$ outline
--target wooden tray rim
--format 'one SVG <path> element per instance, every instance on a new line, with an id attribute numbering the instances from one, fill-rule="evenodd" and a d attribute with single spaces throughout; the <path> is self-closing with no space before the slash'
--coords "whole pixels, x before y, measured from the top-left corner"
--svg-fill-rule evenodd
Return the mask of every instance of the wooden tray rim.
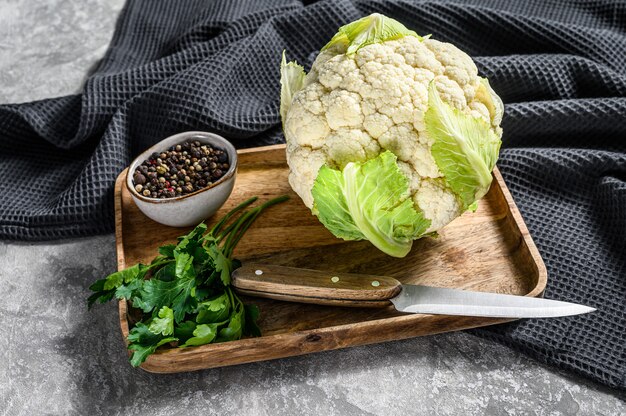
<path id="1" fill-rule="evenodd" d="M 419 323 L 427 315 L 412 314 L 313 329 L 220 343 L 180 349 L 176 348 L 158 351 L 139 367 L 146 371 L 156 373 L 169 373 L 181 371 L 189 371 L 262 361 L 329 350 L 410 338 L 422 335 L 417 330 L 412 334 L 403 333 L 397 337 L 380 337 L 359 342 L 352 341 L 344 345 L 338 340 L 328 348 L 308 348 L 302 343 L 302 350 L 291 354 L 278 353 L 273 356 L 255 357 L 242 352 L 253 351 L 259 344 L 276 345 L 287 344 L 295 340 L 316 341 L 325 335 L 336 339 L 334 335 L 340 332 L 367 332 L 371 330 L 383 332 L 399 326 L 406 327 Z M 498 168 L 494 167 L 493 175 L 507 203 L 510 213 L 537 268 L 537 283 L 533 289 L 524 296 L 541 297 L 547 283 L 547 269 L 522 217 Z M 123 244 L 123 226 L 121 188 L 129 168 L 125 168 L 117 177 L 114 190 L 115 228 L 117 262 L 118 270 L 126 268 Z M 233 363 L 222 364 L 218 362 L 209 362 L 190 370 L 163 370 L 160 361 L 173 363 L 181 359 L 187 360 L 202 359 L 202 354 L 209 351 L 219 355 L 231 353 L 236 350 L 240 350 Z M 516 319 L 456 317 L 461 324 L 451 329 L 443 327 L 427 333 L 431 334 L 467 329 L 514 321 Z M 129 327 L 127 316 L 127 300 L 119 300 L 118 305 L 120 327 L 126 346 Z M 252 154 L 265 152 L 284 151 L 285 144 L 272 145 L 238 150 L 238 155 Z"/>

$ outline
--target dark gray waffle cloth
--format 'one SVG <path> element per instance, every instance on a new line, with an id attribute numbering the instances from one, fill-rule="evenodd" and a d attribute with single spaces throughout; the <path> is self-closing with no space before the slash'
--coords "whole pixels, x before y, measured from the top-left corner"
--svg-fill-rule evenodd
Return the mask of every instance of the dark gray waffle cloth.
<path id="1" fill-rule="evenodd" d="M 417 31 L 454 44 L 471 54 L 506 104 L 502 155 L 498 164 L 547 265 L 549 276 L 545 297 L 583 303 L 599 308 L 597 314 L 549 320 L 526 320 L 476 331 L 482 335 L 500 340 L 540 360 L 576 372 L 613 387 L 626 388 L 626 3 L 603 1 L 359 1 L 335 0 L 304 4 L 299 1 L 129 1 L 121 15 L 109 51 L 85 85 L 82 94 L 0 107 L 0 239 L 40 240 L 89 235 L 113 230 L 113 181 L 134 154 L 169 135 L 186 130 L 210 130 L 227 136 L 240 148 L 281 142 L 278 111 L 279 89 L 278 61 L 283 48 L 289 56 L 307 64 L 341 25 L 374 11 L 396 18 Z"/>

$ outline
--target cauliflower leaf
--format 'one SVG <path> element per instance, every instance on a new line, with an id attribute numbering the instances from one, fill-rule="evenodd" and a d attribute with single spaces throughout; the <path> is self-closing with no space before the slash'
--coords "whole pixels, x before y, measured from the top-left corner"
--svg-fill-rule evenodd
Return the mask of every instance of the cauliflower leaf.
<path id="1" fill-rule="evenodd" d="M 412 36 L 422 40 L 414 31 L 408 29 L 399 22 L 395 20 L 378 13 L 374 13 L 358 20 L 342 26 L 329 42 L 322 50 L 326 50 L 335 46 L 339 46 L 347 49 L 346 54 L 351 55 L 355 53 L 361 48 L 368 45 L 402 38 L 406 36 Z"/>
<path id="2" fill-rule="evenodd" d="M 408 180 L 401 172 L 397 164 L 395 154 L 385 151 L 375 158 L 363 163 L 354 162 L 348 163 L 342 171 L 333 169 L 326 165 L 322 166 L 315 181 L 312 191 L 314 202 L 313 212 L 319 219 L 336 237 L 348 240 L 356 240 L 367 239 L 383 252 L 395 257 L 404 257 L 411 249 L 413 240 L 423 235 L 432 223 L 422 213 L 417 211 L 410 197 Z"/>
<path id="3" fill-rule="evenodd" d="M 286 115 L 291 105 L 294 95 L 303 88 L 306 75 L 304 68 L 295 61 L 286 62 L 285 51 L 283 51 L 280 70 L 281 74 L 281 94 L 280 113 L 282 122 L 284 125 L 286 119 Z"/>
<path id="4" fill-rule="evenodd" d="M 488 192 L 492 179 L 491 172 L 497 161 L 501 141 L 484 120 L 464 114 L 441 100 L 434 83 L 429 85 L 429 106 L 424 118 L 427 132 L 434 141 L 431 150 L 432 155 L 450 188 L 458 195 L 462 202 L 465 210 Z"/>

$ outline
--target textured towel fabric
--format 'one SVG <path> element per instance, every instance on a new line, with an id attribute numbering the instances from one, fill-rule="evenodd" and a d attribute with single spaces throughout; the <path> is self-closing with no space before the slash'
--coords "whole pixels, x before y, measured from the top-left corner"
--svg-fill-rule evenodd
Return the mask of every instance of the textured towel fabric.
<path id="1" fill-rule="evenodd" d="M 171 134 L 186 130 L 208 130 L 223 134 L 240 147 L 281 142 L 278 109 L 279 85 L 278 61 L 283 49 L 306 66 L 339 26 L 367 14 L 378 11 L 398 19 L 421 34 L 432 33 L 436 39 L 452 42 L 471 54 L 505 103 L 504 144 L 499 166 L 547 264 L 549 280 L 545 295 L 552 298 L 584 303 L 598 308 L 597 314 L 549 320 L 527 320 L 477 331 L 482 335 L 501 340 L 541 360 L 574 371 L 616 388 L 626 388 L 626 21 L 625 3 L 598 1 L 505 1 L 432 2 L 331 0 L 303 4 L 298 1 L 130 1 L 122 13 L 108 53 L 86 83 L 82 94 L 22 104 L 0 106 L 0 237 L 10 239 L 50 239 L 111 231 L 113 222 L 112 187 L 117 174 L 129 163 L 132 155 Z"/>

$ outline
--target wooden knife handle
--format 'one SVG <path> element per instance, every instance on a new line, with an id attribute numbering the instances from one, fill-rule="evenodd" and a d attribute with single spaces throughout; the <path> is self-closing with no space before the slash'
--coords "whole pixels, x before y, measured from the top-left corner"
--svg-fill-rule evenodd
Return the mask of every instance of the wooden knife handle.
<path id="1" fill-rule="evenodd" d="M 401 283 L 392 277 L 345 273 L 338 273 L 264 264 L 248 263 L 232 272 L 232 285 L 238 293 L 253 296 L 294 302 L 353 307 L 386 307 L 390 305 L 389 299 L 397 295 L 401 290 Z"/>

